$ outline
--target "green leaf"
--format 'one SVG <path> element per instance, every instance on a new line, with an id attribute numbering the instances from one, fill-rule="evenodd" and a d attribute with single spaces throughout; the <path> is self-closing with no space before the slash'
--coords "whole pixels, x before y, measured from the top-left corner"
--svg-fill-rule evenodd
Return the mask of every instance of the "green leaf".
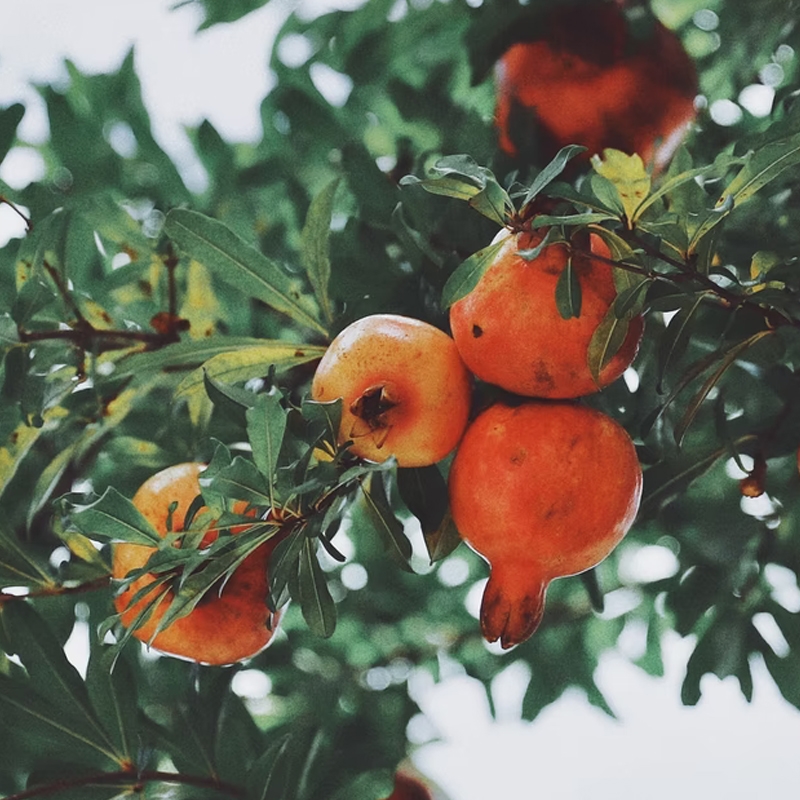
<path id="1" fill-rule="evenodd" d="M 86 686 L 77 671 L 68 661 L 60 644 L 47 624 L 26 601 L 5 605 L 0 618 L 10 647 L 20 658 L 30 677 L 31 685 L 40 697 L 51 704 L 52 709 L 51 724 L 68 730 L 76 738 L 80 739 L 111 760 L 119 763 L 125 760 L 125 754 L 119 753 L 99 721 L 91 704 Z"/>
<path id="2" fill-rule="evenodd" d="M 380 473 L 374 473 L 362 487 L 362 495 L 365 502 L 365 516 L 374 531 L 381 539 L 388 550 L 402 568 L 408 571 L 412 571 L 409 563 L 412 553 L 411 543 L 406 536 L 402 524 L 395 515 L 389 504 L 383 482 Z"/>
<path id="3" fill-rule="evenodd" d="M 727 454 L 727 447 L 703 453 L 687 453 L 675 458 L 662 461 L 644 470 L 643 491 L 639 514 L 643 515 L 655 512 L 658 507 L 684 492 L 690 484 L 704 475 L 719 459 Z"/>
<path id="4" fill-rule="evenodd" d="M 302 532 L 297 531 L 291 534 L 277 544 L 270 561 L 269 571 L 270 599 L 273 611 L 278 609 L 288 601 L 288 587 L 294 583 L 298 573 L 300 556 L 306 537 Z"/>
<path id="5" fill-rule="evenodd" d="M 555 290 L 555 298 L 556 306 L 561 317 L 566 320 L 580 316 L 582 296 L 579 277 L 573 267 L 572 257 L 568 257 L 565 265 L 558 279 Z"/>
<path id="6" fill-rule="evenodd" d="M 599 385 L 602 371 L 618 352 L 625 340 L 630 326 L 630 320 L 627 316 L 622 318 L 616 317 L 613 304 L 592 334 L 588 349 L 588 366 L 595 382 Z"/>
<path id="7" fill-rule="evenodd" d="M 119 541 L 152 546 L 161 542 L 161 537 L 129 499 L 120 494 L 114 487 L 108 487 L 104 493 L 97 501 L 85 506 L 73 506 L 69 515 L 70 521 L 84 534 L 92 539 L 105 542 Z"/>
<path id="8" fill-rule="evenodd" d="M 0 164 L 5 158 L 5 157 L 13 145 L 16 135 L 17 129 L 25 113 L 25 107 L 19 103 L 15 103 L 7 107 L 0 109 Z"/>
<path id="9" fill-rule="evenodd" d="M 397 468 L 397 485 L 402 499 L 412 514 L 419 520 L 421 528 L 426 537 L 437 531 L 442 524 L 446 514 L 448 506 L 447 483 L 437 466 L 409 468 Z"/>
<path id="10" fill-rule="evenodd" d="M 724 374 L 735 362 L 739 356 L 763 338 L 774 334 L 773 330 L 766 330 L 758 333 L 735 345 L 725 352 L 718 367 L 706 380 L 696 394 L 692 397 L 684 414 L 674 431 L 675 442 L 680 446 L 686 433 L 696 416 L 700 408 L 710 392 L 717 384 Z"/>
<path id="11" fill-rule="evenodd" d="M 422 180 L 410 175 L 404 176 L 399 185 L 420 185 L 430 193 L 468 201 L 470 205 L 483 215 L 503 226 L 513 209 L 513 205 L 507 192 L 500 185 L 490 170 L 480 166 L 469 155 L 454 155 L 440 158 L 431 169 L 438 177 Z"/>
<path id="12" fill-rule="evenodd" d="M 522 202 L 522 208 L 528 205 L 549 184 L 559 175 L 562 173 L 569 161 L 581 153 L 586 151 L 586 147 L 575 145 L 568 145 L 560 150 L 555 156 L 538 174 L 531 184 Z"/>
<path id="13" fill-rule="evenodd" d="M 50 573 L 46 562 L 40 562 L 36 555 L 27 548 L 20 545 L 15 536 L 0 528 L 0 585 L 7 586 L 49 587 L 55 586 L 55 581 Z"/>
<path id="14" fill-rule="evenodd" d="M 459 178 L 449 177 L 442 177 L 423 180 L 411 175 L 406 175 L 400 181 L 400 186 L 406 186 L 419 185 L 431 194 L 449 197 L 455 199 L 469 201 L 480 192 L 481 188 L 468 181 Z"/>
<path id="15" fill-rule="evenodd" d="M 336 607 L 330 594 L 324 574 L 319 564 L 316 554 L 317 543 L 315 539 L 305 537 L 299 558 L 298 584 L 300 592 L 300 603 L 303 616 L 310 630 L 317 635 L 326 638 L 332 635 L 336 626 Z"/>
<path id="16" fill-rule="evenodd" d="M 534 217 L 532 223 L 535 228 L 559 225 L 574 226 L 584 226 L 598 223 L 610 220 L 617 219 L 614 215 L 602 212 L 587 212 L 561 215 L 551 215 L 541 214 Z"/>
<path id="17" fill-rule="evenodd" d="M 87 668 L 86 685 L 90 701 L 100 721 L 113 740 L 114 746 L 122 761 L 135 763 L 139 744 L 138 711 L 136 690 L 133 672 L 125 658 L 115 658 L 115 654 L 111 648 L 105 648 L 94 640 Z"/>
<path id="18" fill-rule="evenodd" d="M 464 297 L 472 291 L 485 273 L 494 262 L 497 255 L 505 243 L 505 239 L 491 244 L 475 253 L 457 267 L 447 280 L 442 291 L 441 304 L 444 309 L 448 308 L 458 300 Z"/>
<path id="19" fill-rule="evenodd" d="M 742 168 L 722 192 L 714 210 L 709 213 L 697 228 L 690 242 L 689 252 L 693 253 L 697 250 L 702 239 L 734 209 L 746 202 L 763 187 L 778 177 L 786 170 L 800 163 L 800 133 L 786 139 L 766 144 L 750 154 Z"/>
<path id="20" fill-rule="evenodd" d="M 239 499 L 258 506 L 272 506 L 273 501 L 263 475 L 250 460 L 240 456 L 235 456 L 229 464 L 212 470 L 213 461 L 200 477 L 200 484 L 205 494 L 209 490 L 224 497 Z"/>
<path id="21" fill-rule="evenodd" d="M 274 481 L 287 422 L 287 413 L 281 403 L 281 395 L 277 392 L 259 394 L 253 407 L 246 412 L 248 439 L 251 445 L 255 465 L 266 480 L 270 490 L 271 506 L 275 505 L 273 494 Z"/>
<path id="22" fill-rule="evenodd" d="M 506 191 L 493 179 L 486 183 L 486 187 L 469 200 L 469 205 L 484 216 L 501 226 L 506 224 L 513 209 L 513 205 Z"/>
<path id="23" fill-rule="evenodd" d="M 301 236 L 301 259 L 323 314 L 323 319 L 330 325 L 334 315 L 328 288 L 331 269 L 329 253 L 330 229 L 333 211 L 333 200 L 339 184 L 339 178 L 335 178 L 311 201 Z"/>
<path id="24" fill-rule="evenodd" d="M 256 397 L 255 393 L 243 388 L 216 380 L 208 375 L 207 371 L 203 370 L 205 392 L 215 407 L 221 409 L 237 422 L 244 425 L 246 421 L 246 411 L 254 405 Z"/>
<path id="25" fill-rule="evenodd" d="M 685 352 L 691 339 L 691 335 L 694 325 L 694 318 L 704 299 L 704 294 L 699 294 L 692 304 L 684 305 L 670 320 L 660 339 L 657 353 L 658 377 L 657 387 L 661 387 L 664 377 L 671 366 L 679 361 Z"/>
<path id="26" fill-rule="evenodd" d="M 425 534 L 425 542 L 431 564 L 440 561 L 449 555 L 460 545 L 462 540 L 460 534 L 448 509 L 437 529 Z"/>
<path id="27" fill-rule="evenodd" d="M 275 263 L 249 245 L 224 224 L 197 212 L 181 209 L 173 209 L 167 216 L 165 232 L 188 256 L 201 262 L 227 284 L 242 292 L 245 296 L 260 300 L 273 309 L 286 315 L 296 322 L 328 337 L 327 327 L 319 320 L 317 309 L 303 293 L 300 284 L 288 275 Z"/>
<path id="28" fill-rule="evenodd" d="M 616 187 L 609 179 L 597 173 L 595 173 L 590 176 L 588 183 L 591 190 L 603 207 L 620 217 L 624 214 L 624 208 L 620 197 Z"/>
<path id="29" fill-rule="evenodd" d="M 291 736 L 286 735 L 275 742 L 272 746 L 268 748 L 252 767 L 247 776 L 247 800 L 292 800 L 293 796 L 291 792 L 293 781 L 295 754 L 293 747 L 293 740 Z"/>

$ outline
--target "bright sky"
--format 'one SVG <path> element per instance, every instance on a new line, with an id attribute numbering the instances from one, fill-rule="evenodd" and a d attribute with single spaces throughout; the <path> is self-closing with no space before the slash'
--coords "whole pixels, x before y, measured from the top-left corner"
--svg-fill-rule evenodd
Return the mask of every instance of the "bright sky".
<path id="1" fill-rule="evenodd" d="M 755 701 L 748 706 L 732 677 L 722 682 L 708 675 L 703 680 L 704 695 L 696 708 L 684 709 L 679 704 L 680 682 L 690 649 L 674 635 L 667 640 L 668 674 L 663 680 L 650 679 L 619 655 L 610 655 L 602 661 L 597 678 L 619 717 L 616 722 L 589 706 L 579 693 L 570 694 L 547 709 L 533 725 L 520 723 L 509 710 L 517 707 L 522 676 L 511 671 L 498 685 L 496 701 L 502 721 L 493 724 L 482 689 L 453 666 L 453 675 L 438 686 L 415 685 L 416 695 L 429 720 L 412 728 L 418 733 L 432 726 L 442 741 L 421 747 L 415 761 L 456 800 L 527 800 L 540 797 L 552 800 L 658 800 L 722 798 L 736 800 L 793 796 L 800 782 L 800 713 L 784 702 L 760 662 L 755 664 Z M 193 166 L 182 127 L 208 117 L 226 138 L 244 142 L 259 137 L 258 105 L 271 84 L 266 68 L 268 48 L 291 0 L 276 0 L 237 24 L 217 27 L 194 36 L 199 14 L 191 6 L 170 13 L 171 0 L 26 0 L 7 8 L 0 27 L 0 107 L 22 99 L 30 106 L 20 133 L 31 141 L 41 140 L 47 130 L 44 109 L 30 83 L 64 79 L 63 58 L 71 58 L 83 72 L 115 70 L 130 46 L 135 43 L 138 72 L 159 140 L 189 175 Z M 37 161 L 18 151 L 0 168 L 0 176 L 14 187 L 36 175 Z M 22 233 L 13 229 L 19 221 L 0 207 L 0 241 Z M 559 669 L 556 663 L 536 668 Z"/>

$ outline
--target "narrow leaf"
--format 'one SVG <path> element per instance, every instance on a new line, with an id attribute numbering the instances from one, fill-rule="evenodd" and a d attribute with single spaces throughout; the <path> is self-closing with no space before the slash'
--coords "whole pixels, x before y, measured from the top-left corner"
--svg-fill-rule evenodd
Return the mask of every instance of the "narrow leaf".
<path id="1" fill-rule="evenodd" d="M 303 616 L 311 631 L 317 635 L 328 639 L 333 633 L 336 626 L 336 608 L 328 588 L 325 576 L 319 564 L 316 554 L 316 543 L 314 539 L 305 537 L 299 560 L 298 582 L 300 591 L 300 603 Z"/>
<path id="2" fill-rule="evenodd" d="M 628 317 L 619 318 L 615 315 L 613 304 L 593 333 L 588 349 L 588 366 L 595 382 L 599 385 L 602 371 L 617 353 L 625 340 L 629 329 L 630 321 Z"/>
<path id="3" fill-rule="evenodd" d="M 22 661 L 30 677 L 32 686 L 39 696 L 53 704 L 53 718 L 60 717 L 61 722 L 98 751 L 116 761 L 124 760 L 124 754 L 117 754 L 113 743 L 99 721 L 90 702 L 86 686 L 78 672 L 68 661 L 60 644 L 47 624 L 27 602 L 18 602 L 5 607 L 2 612 L 2 622 L 10 646 Z"/>
<path id="4" fill-rule="evenodd" d="M 409 564 L 412 553 L 411 544 L 405 534 L 403 525 L 397 518 L 389 505 L 381 475 L 378 473 L 371 476 L 366 486 L 362 483 L 362 493 L 365 503 L 366 517 L 371 524 L 373 529 L 383 541 L 386 547 L 402 567 L 408 571 L 412 571 Z"/>
<path id="5" fill-rule="evenodd" d="M 276 392 L 258 394 L 255 405 L 246 412 L 248 440 L 251 444 L 254 462 L 259 471 L 264 477 L 270 489 L 271 501 L 270 505 L 274 505 L 273 487 L 281 448 L 287 424 L 287 414 L 281 403 L 281 395 Z"/>
<path id="6" fill-rule="evenodd" d="M 560 150 L 555 156 L 539 173 L 531 184 L 522 203 L 523 208 L 529 203 L 550 183 L 559 175 L 561 174 L 570 160 L 581 153 L 586 151 L 586 147 L 575 145 L 568 145 Z"/>
<path id="7" fill-rule="evenodd" d="M 495 242 L 478 251 L 458 266 L 450 276 L 443 287 L 441 302 L 443 308 L 447 308 L 473 290 L 483 275 L 493 263 L 497 255 L 505 243 L 505 241 Z"/>
<path id="8" fill-rule="evenodd" d="M 316 307 L 303 295 L 301 286 L 276 264 L 248 244 L 224 224 L 200 213 L 183 209 L 173 209 L 167 216 L 165 232 L 188 256 L 200 262 L 215 273 L 218 278 L 248 296 L 260 300 L 275 310 L 284 314 L 300 324 L 327 336 L 327 327 L 318 319 Z"/>
<path id="9" fill-rule="evenodd" d="M 687 431 L 710 392 L 740 355 L 766 336 L 773 335 L 773 330 L 762 331 L 732 347 L 726 352 L 717 368 L 708 378 L 690 401 L 682 418 L 675 429 L 674 436 L 676 443 L 680 446 Z"/>
<path id="10" fill-rule="evenodd" d="M 657 353 L 658 374 L 658 382 L 659 392 L 668 369 L 680 359 L 686 351 L 690 340 L 696 314 L 704 299 L 704 295 L 700 294 L 691 305 L 686 305 L 673 316 L 661 337 Z"/>
<path id="11" fill-rule="evenodd" d="M 562 318 L 566 320 L 579 317 L 581 312 L 582 293 L 579 277 L 573 267 L 572 257 L 569 257 L 558 279 L 555 290 L 555 300 L 558 311 Z"/>
<path id="12" fill-rule="evenodd" d="M 329 253 L 330 229 L 333 211 L 333 201 L 340 180 L 336 177 L 311 201 L 301 236 L 301 259 L 323 314 L 323 319 L 330 325 L 334 315 L 328 288 L 331 269 Z"/>
<path id="13" fill-rule="evenodd" d="M 70 521 L 83 533 L 91 539 L 106 542 L 118 541 L 151 546 L 160 542 L 160 537 L 150 524 L 129 499 L 120 494 L 114 487 L 109 487 L 98 500 L 87 506 L 74 506 L 70 513 Z"/>
<path id="14" fill-rule="evenodd" d="M 513 205 L 508 193 L 493 179 L 486 182 L 485 188 L 469 200 L 469 205 L 484 216 L 501 226 L 506 223 L 513 209 Z"/>

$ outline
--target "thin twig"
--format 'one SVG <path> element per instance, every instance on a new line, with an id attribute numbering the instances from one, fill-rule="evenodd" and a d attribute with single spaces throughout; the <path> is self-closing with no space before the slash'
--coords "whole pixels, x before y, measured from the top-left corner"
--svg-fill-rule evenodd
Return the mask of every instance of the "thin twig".
<path id="1" fill-rule="evenodd" d="M 84 593 L 107 587 L 111 579 L 110 573 L 89 581 L 79 584 L 68 586 L 58 584 L 31 591 L 24 594 L 12 594 L 0 590 L 0 607 L 4 603 L 12 601 L 24 600 L 43 597 L 48 597 Z"/>
<path id="2" fill-rule="evenodd" d="M 30 218 L 27 217 L 16 204 L 3 195 L 0 194 L 0 204 L 6 204 L 24 221 L 27 231 L 29 232 L 33 230 L 33 224 Z"/>

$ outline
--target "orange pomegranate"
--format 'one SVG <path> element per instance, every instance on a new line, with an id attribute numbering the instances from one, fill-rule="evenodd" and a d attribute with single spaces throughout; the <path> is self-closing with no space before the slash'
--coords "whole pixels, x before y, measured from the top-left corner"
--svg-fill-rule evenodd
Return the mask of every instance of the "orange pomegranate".
<path id="1" fill-rule="evenodd" d="M 394 455 L 401 466 L 426 466 L 441 460 L 455 448 L 466 426 L 470 406 L 471 378 L 452 339 L 442 331 L 422 321 L 392 314 L 377 314 L 360 319 L 345 328 L 334 340 L 319 363 L 312 383 L 311 396 L 320 402 L 343 398 L 339 443 L 352 440 L 352 452 L 362 458 L 379 463 Z"/>
<path id="2" fill-rule="evenodd" d="M 633 443 L 624 429 L 608 415 L 572 402 L 530 401 L 515 407 L 499 403 L 480 414 L 468 428 L 456 454 L 449 477 L 449 493 L 453 519 L 464 540 L 490 563 L 490 576 L 483 595 L 480 618 L 484 638 L 508 648 L 525 640 L 535 631 L 543 615 L 546 588 L 554 578 L 582 573 L 600 563 L 621 540 L 635 520 L 641 495 L 642 475 Z"/>
<path id="3" fill-rule="evenodd" d="M 270 556 L 277 542 L 276 537 L 263 544 L 245 559 L 218 592 L 213 587 L 189 614 L 174 621 L 155 636 L 151 645 L 159 651 L 203 663 L 219 665 L 238 662 L 257 654 L 271 641 L 279 615 L 271 613 L 267 605 L 268 583 L 267 568 Z M 200 491 L 198 477 L 206 465 L 199 463 L 183 463 L 166 468 L 150 477 L 135 493 L 133 503 L 162 537 L 168 533 L 168 517 L 171 512 L 172 530 L 178 531 L 188 509 Z M 118 543 L 113 548 L 112 576 L 121 580 L 131 571 L 144 566 L 156 548 L 138 544 Z M 147 574 L 138 578 L 114 599 L 123 625 L 129 627 L 151 598 L 147 596 L 132 604 L 134 595 L 155 580 L 155 576 Z M 160 619 L 164 616 L 173 596 L 172 590 L 168 590 L 149 618 L 132 633 L 136 638 L 149 643 Z M 207 545 L 216 538 L 217 532 L 209 531 L 200 545 Z M 235 535 L 245 528 L 239 527 L 232 530 Z M 243 511 L 243 503 L 234 510 Z"/>
<path id="4" fill-rule="evenodd" d="M 610 263 L 584 255 L 572 255 L 572 268 L 581 288 L 580 316 L 567 319 L 563 318 L 556 305 L 556 288 L 569 256 L 564 245 L 556 244 L 546 247 L 537 258 L 527 262 L 518 251 L 533 248 L 541 242 L 544 234 L 539 230 L 528 230 L 516 233 L 504 228 L 495 240 L 505 242 L 475 288 L 451 306 L 450 319 L 452 334 L 464 362 L 475 375 L 487 382 L 524 396 L 548 398 L 573 398 L 590 394 L 616 380 L 634 359 L 643 332 L 643 319 L 639 316 L 633 319 L 620 349 L 602 370 L 597 383 L 589 367 L 589 346 L 593 335 L 617 295 Z M 591 235 L 591 253 L 610 258 L 610 251 L 599 237 Z"/>
<path id="5" fill-rule="evenodd" d="M 533 30 L 523 31 L 498 61 L 496 121 L 501 148 L 512 156 L 535 149 L 539 160 L 549 160 L 559 148 L 571 143 L 588 147 L 587 157 L 611 147 L 629 153 L 638 153 L 646 164 L 651 162 L 660 170 L 669 160 L 695 117 L 694 100 L 698 90 L 695 67 L 675 33 L 655 19 L 643 35 L 633 35 L 619 2 L 564 3 L 530 19 Z"/>

